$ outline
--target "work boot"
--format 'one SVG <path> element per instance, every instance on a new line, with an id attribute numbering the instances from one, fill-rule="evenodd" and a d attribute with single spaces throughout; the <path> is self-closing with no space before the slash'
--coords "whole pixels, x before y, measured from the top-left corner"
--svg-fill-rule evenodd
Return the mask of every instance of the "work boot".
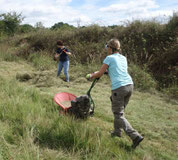
<path id="1" fill-rule="evenodd" d="M 69 80 L 65 79 L 64 80 L 65 82 L 69 82 Z"/>
<path id="2" fill-rule="evenodd" d="M 133 141 L 132 148 L 135 149 L 144 138 L 141 136 L 137 136 Z"/>
<path id="3" fill-rule="evenodd" d="M 111 137 L 121 137 L 121 133 L 117 133 L 113 131 L 109 133 L 111 134 Z"/>

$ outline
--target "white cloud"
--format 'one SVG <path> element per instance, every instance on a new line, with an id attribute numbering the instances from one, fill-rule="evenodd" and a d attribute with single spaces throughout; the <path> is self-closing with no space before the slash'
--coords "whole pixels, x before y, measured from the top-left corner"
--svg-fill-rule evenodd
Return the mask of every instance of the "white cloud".
<path id="1" fill-rule="evenodd" d="M 42 22 L 46 27 L 50 27 L 56 23 L 61 22 L 68 23 L 77 26 L 77 23 L 80 23 L 80 25 L 87 25 L 91 24 L 96 23 L 103 25 L 109 25 L 118 24 L 122 21 L 126 20 L 150 18 L 163 15 L 168 16 L 172 15 L 172 8 L 169 10 L 168 8 L 163 10 L 156 0 L 122 0 L 118 1 L 114 0 L 112 3 L 112 0 L 109 1 L 105 0 L 83 0 L 81 4 L 77 4 L 75 0 L 14 0 L 0 0 L 0 13 L 5 13 L 13 11 L 20 13 L 25 17 L 23 23 L 26 23 L 34 25 L 38 22 Z M 70 5 L 75 3 L 74 7 Z M 104 5 L 106 7 L 100 7 Z M 176 2 L 174 0 L 174 5 Z"/>
<path id="2" fill-rule="evenodd" d="M 71 0 L 56 0 L 56 4 L 57 3 L 63 6 L 64 5 L 68 4 L 69 3 L 73 1 Z"/>
<path id="3" fill-rule="evenodd" d="M 154 18 L 167 16 L 167 17 L 172 15 L 173 11 L 170 9 L 169 11 L 168 9 L 166 10 L 161 9 L 160 5 L 157 4 L 155 0 L 139 0 L 135 1 L 131 0 L 124 3 L 120 3 L 109 5 L 111 6 L 104 7 L 99 9 L 105 16 L 107 20 L 108 18 L 110 26 L 111 25 L 114 24 L 118 24 L 122 22 L 120 21 L 124 21 L 128 20 L 130 21 L 138 19 L 142 20 L 145 19 L 150 19 Z"/>
<path id="4" fill-rule="evenodd" d="M 113 4 L 107 7 L 101 8 L 100 11 L 105 12 L 124 12 L 122 11 L 129 12 L 127 11 L 132 12 L 132 11 L 134 12 L 138 10 L 138 11 L 142 11 L 150 9 L 159 8 L 159 7 L 155 2 L 154 0 L 139 0 L 135 1 L 130 1 L 127 3 L 123 3 Z"/>
<path id="5" fill-rule="evenodd" d="M 0 7 L 1 13 L 11 12 L 14 11 L 18 13 L 22 13 L 22 14 L 25 18 L 23 23 L 28 23 L 35 26 L 36 22 L 42 22 L 44 26 L 50 27 L 56 23 L 61 22 L 67 23 L 69 22 L 74 25 L 77 25 L 77 20 L 79 19 L 84 23 L 91 20 L 88 16 L 82 14 L 78 11 L 67 5 L 73 0 L 35 0 L 27 1 L 17 0 L 15 1 L 11 0 L 7 1 L 3 0 L 0 0 Z"/>

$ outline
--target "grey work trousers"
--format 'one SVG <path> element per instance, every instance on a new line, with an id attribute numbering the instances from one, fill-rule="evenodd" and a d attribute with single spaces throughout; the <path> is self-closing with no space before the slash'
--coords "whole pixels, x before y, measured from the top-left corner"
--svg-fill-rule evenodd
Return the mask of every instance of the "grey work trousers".
<path id="1" fill-rule="evenodd" d="M 124 116 L 124 110 L 129 101 L 130 98 L 133 90 L 133 85 L 131 84 L 129 85 L 123 86 L 117 89 L 113 90 L 112 91 L 111 102 L 112 100 L 112 111 L 114 115 L 114 132 L 120 135 L 121 135 L 121 129 L 123 129 L 128 136 L 133 140 L 138 136 L 140 136 L 140 135 L 137 131 L 133 129 L 131 125 L 128 121 Z"/>

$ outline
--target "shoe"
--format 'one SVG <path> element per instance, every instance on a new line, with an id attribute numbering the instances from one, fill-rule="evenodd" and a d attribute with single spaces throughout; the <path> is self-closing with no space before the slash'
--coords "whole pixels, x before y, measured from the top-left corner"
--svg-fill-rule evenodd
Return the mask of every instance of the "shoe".
<path id="1" fill-rule="evenodd" d="M 113 131 L 109 134 L 111 134 L 111 137 L 121 137 L 121 133 L 117 133 Z"/>
<path id="2" fill-rule="evenodd" d="M 133 141 L 132 148 L 135 149 L 144 138 L 141 136 L 137 136 Z"/>

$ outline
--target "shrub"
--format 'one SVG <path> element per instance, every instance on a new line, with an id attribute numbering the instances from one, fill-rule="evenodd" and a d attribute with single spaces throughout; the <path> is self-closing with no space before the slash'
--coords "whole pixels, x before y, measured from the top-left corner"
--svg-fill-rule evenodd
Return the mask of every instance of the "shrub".
<path id="1" fill-rule="evenodd" d="M 26 33 L 30 32 L 34 30 L 34 27 L 32 25 L 26 24 L 22 24 L 24 25 L 20 25 L 19 30 L 20 33 Z"/>
<path id="2" fill-rule="evenodd" d="M 46 52 L 36 52 L 32 54 L 30 54 L 29 58 L 28 56 L 28 61 L 32 62 L 33 65 L 39 70 L 48 70 L 52 68 L 53 67 L 55 66 L 51 64 L 52 58 L 50 60 L 50 57 L 46 54 L 44 53 Z"/>
<path id="3" fill-rule="evenodd" d="M 147 73 L 145 69 L 143 69 L 137 65 L 133 64 L 130 64 L 129 67 L 129 72 L 132 78 L 133 78 L 134 84 L 135 87 L 142 90 L 150 90 L 156 88 L 157 85 L 155 81 L 149 73 Z"/>
<path id="4" fill-rule="evenodd" d="M 10 61 L 8 62 L 17 61 L 19 60 L 19 56 L 18 58 L 13 52 L 13 49 L 8 47 L 10 46 L 9 45 L 5 43 L 2 45 L 0 43 L 0 59 L 4 61 Z"/>
<path id="5" fill-rule="evenodd" d="M 33 32 L 28 38 L 28 42 L 30 45 L 31 49 L 33 49 L 35 51 L 40 51 L 45 50 L 49 51 L 49 55 L 50 53 L 51 55 L 50 51 L 51 53 L 55 47 L 53 46 L 56 46 L 56 42 L 58 38 L 57 37 L 56 33 L 46 29 L 42 29 L 37 32 Z"/>
<path id="6" fill-rule="evenodd" d="M 162 91 L 170 97 L 176 99 L 178 99 L 178 85 L 174 84 L 176 85 L 173 85 L 167 88 L 164 88 Z"/>

